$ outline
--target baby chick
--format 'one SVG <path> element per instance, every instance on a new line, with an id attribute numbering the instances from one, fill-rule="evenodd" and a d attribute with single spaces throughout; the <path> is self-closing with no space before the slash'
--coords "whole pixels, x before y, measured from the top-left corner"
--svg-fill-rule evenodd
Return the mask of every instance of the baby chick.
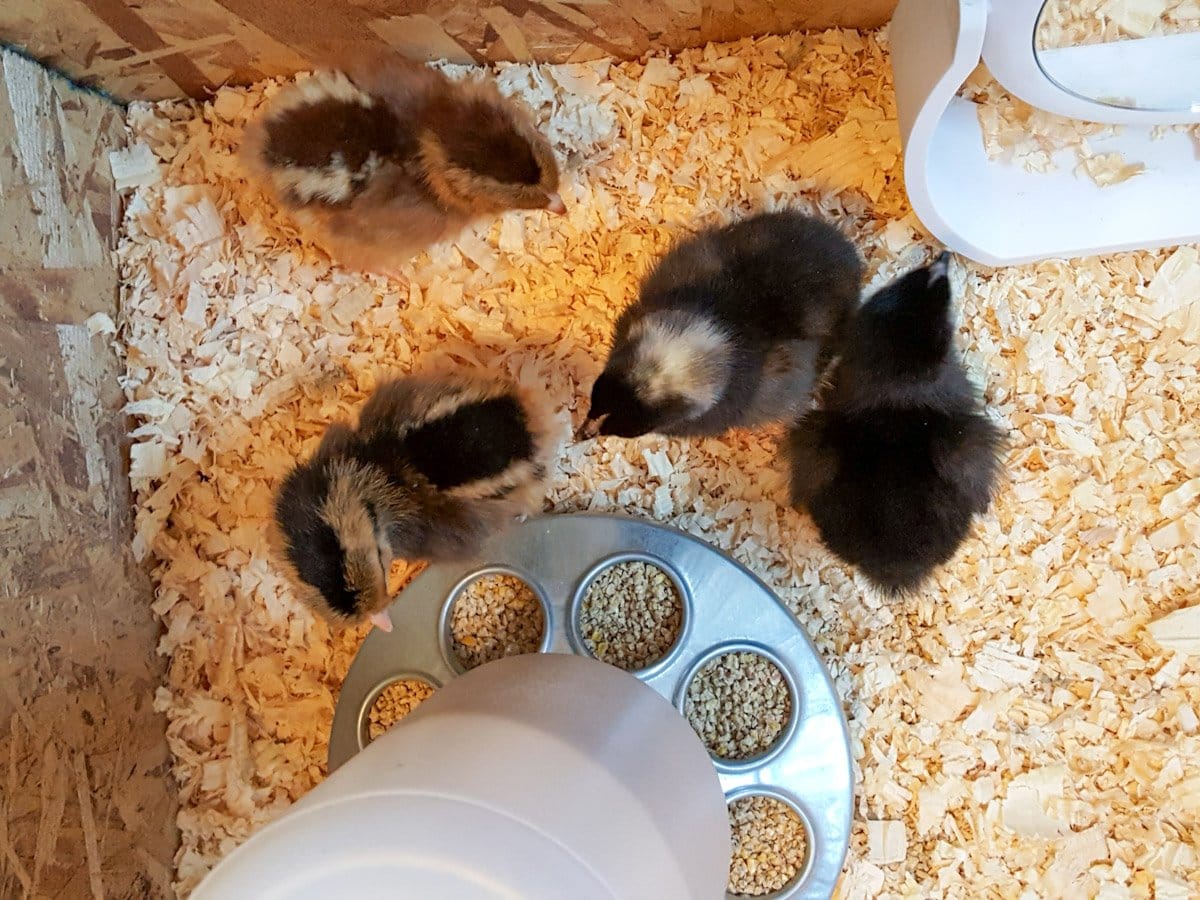
<path id="1" fill-rule="evenodd" d="M 593 386 L 589 411 L 578 436 L 613 435 L 632 438 L 651 432 L 680 436 L 716 435 L 731 428 L 795 419 L 805 408 L 831 339 L 835 337 L 857 303 L 864 267 L 855 247 L 828 223 L 791 211 L 757 215 L 726 227 L 705 230 L 675 246 L 642 282 L 639 299 L 620 315 L 606 367 Z"/>
<path id="2" fill-rule="evenodd" d="M 910 272 L 874 294 L 851 321 L 844 346 L 819 394 L 818 406 L 791 429 L 785 449 L 790 459 L 792 501 L 810 512 L 828 548 L 885 590 L 895 593 L 916 589 L 937 566 L 951 559 L 968 533 L 973 515 L 986 512 L 998 473 L 1001 432 L 986 415 L 953 346 L 953 328 L 950 318 L 949 253 L 942 253 L 932 265 Z"/>
<path id="3" fill-rule="evenodd" d="M 363 407 L 356 430 L 341 424 L 329 427 L 312 458 L 296 467 L 283 482 L 276 499 L 275 516 L 280 555 L 306 603 L 329 619 L 351 623 L 367 619 L 389 631 L 387 575 L 393 557 L 434 561 L 471 557 L 494 530 L 541 507 L 553 447 L 551 411 L 546 403 L 505 380 L 468 376 L 407 377 L 382 384 Z"/>
<path id="4" fill-rule="evenodd" d="M 461 230 L 472 219 L 513 209 L 542 209 L 563 213 L 557 164 L 550 146 L 523 112 L 489 83 L 458 83 L 419 63 L 399 57 L 354 65 L 349 71 L 327 70 L 286 88 L 273 98 L 262 117 L 249 128 L 243 152 L 249 167 L 306 231 L 333 256 L 353 268 L 390 272 L 420 250 Z"/>

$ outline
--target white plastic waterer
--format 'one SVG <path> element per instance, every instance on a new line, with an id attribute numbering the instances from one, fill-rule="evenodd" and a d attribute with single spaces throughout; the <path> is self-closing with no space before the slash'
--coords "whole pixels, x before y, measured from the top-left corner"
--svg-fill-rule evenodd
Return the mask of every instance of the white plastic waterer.
<path id="1" fill-rule="evenodd" d="M 904 180 L 909 199 L 922 224 L 947 247 L 984 265 L 1003 266 L 1056 257 L 1073 257 L 1194 242 L 1200 238 L 1200 205 L 1180 200 L 1200 192 L 1200 171 L 1191 134 L 1154 126 L 1200 123 L 1200 32 L 1038 51 L 1035 34 L 1046 0 L 899 0 L 889 31 L 899 125 L 904 148 Z M 1033 107 L 1078 120 L 1124 126 L 1122 133 L 1089 141 L 1094 152 L 1118 152 L 1146 165 L 1141 175 L 1105 188 L 1075 174 L 1075 163 L 1061 158 L 1056 172 L 1032 173 L 1008 161 L 988 157 L 975 103 L 956 94 L 982 59 L 1001 86 Z M 1110 95 L 1130 95 L 1136 101 L 1115 100 Z"/>
<path id="2" fill-rule="evenodd" d="M 723 789 L 704 745 L 670 703 L 634 676 L 599 662 L 573 655 L 544 653 L 505 658 L 485 665 L 447 683 L 400 724 L 366 747 L 283 815 L 226 858 L 192 895 L 195 900 L 325 900 L 336 897 L 436 900 L 615 900 L 724 898 L 730 860 L 730 834 Z"/>

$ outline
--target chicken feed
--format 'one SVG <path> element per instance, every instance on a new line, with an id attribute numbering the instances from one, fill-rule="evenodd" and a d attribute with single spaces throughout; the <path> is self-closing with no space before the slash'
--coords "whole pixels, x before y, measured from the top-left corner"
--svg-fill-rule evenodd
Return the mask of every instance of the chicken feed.
<path id="1" fill-rule="evenodd" d="M 733 854 L 728 891 L 735 896 L 761 896 L 784 888 L 800 874 L 808 858 L 807 830 L 802 820 L 792 807 L 772 796 L 752 795 L 735 799 L 729 806 Z"/>
<path id="2" fill-rule="evenodd" d="M 610 566 L 597 574 L 588 586 L 579 607 L 578 626 L 586 649 L 598 659 L 628 671 L 644 669 L 660 661 L 668 653 L 680 634 L 683 618 L 683 600 L 671 578 L 659 567 L 643 561 L 629 561 Z"/>
<path id="3" fill-rule="evenodd" d="M 532 587 L 518 577 L 507 574 L 493 574 L 478 577 L 469 582 L 458 594 L 451 607 L 449 624 L 452 650 L 461 666 L 467 670 L 506 656 L 536 652 L 543 638 L 545 622 L 542 605 Z"/>
<path id="4" fill-rule="evenodd" d="M 503 369 L 556 398 L 563 440 L 580 420 L 615 318 L 652 258 L 688 227 L 787 205 L 835 218 L 863 248 L 870 290 L 934 252 L 905 202 L 886 38 L 837 30 L 745 41 L 630 62 L 500 66 L 502 88 L 529 103 L 565 162 L 566 217 L 513 213 L 415 259 L 395 281 L 348 272 L 298 241 L 286 219 L 247 187 L 233 157 L 244 124 L 278 85 L 223 89 L 204 105 L 175 102 L 130 107 L 135 142 L 113 164 L 129 193 L 120 256 L 125 285 L 119 334 L 133 434 L 131 475 L 138 503 L 134 551 L 152 565 L 170 677 L 159 693 L 180 790 L 178 888 L 185 896 L 217 861 L 322 779 L 337 688 L 366 629 L 334 632 L 296 602 L 266 548 L 272 491 L 290 464 L 313 449 L 327 422 L 352 414 L 387 368 L 405 371 L 436 355 Z M 549 509 L 623 511 L 669 523 L 726 550 L 776 590 L 820 649 L 846 707 L 856 769 L 856 825 L 839 897 L 1084 896 L 1182 898 L 1200 892 L 1200 653 L 1192 615 L 1166 617 L 1200 600 L 1200 420 L 1200 249 L 1184 248 L 990 270 L 955 264 L 959 341 L 995 415 L 1011 433 L 1006 483 L 971 539 L 925 590 L 902 600 L 883 599 L 823 550 L 805 516 L 789 508 L 773 431 L 698 440 L 610 440 L 563 446 L 553 473 Z"/>
<path id="5" fill-rule="evenodd" d="M 434 687 L 427 682 L 417 679 L 404 679 L 387 684 L 375 698 L 368 713 L 368 739 L 373 741 L 403 719 L 434 692 Z"/>
<path id="6" fill-rule="evenodd" d="M 715 757 L 730 761 L 748 760 L 762 755 L 772 748 L 789 723 L 793 712 L 791 692 L 780 668 L 770 660 L 754 652 L 739 651 L 722 654 L 703 664 L 687 686 L 684 701 L 684 713 L 689 723 Z"/>

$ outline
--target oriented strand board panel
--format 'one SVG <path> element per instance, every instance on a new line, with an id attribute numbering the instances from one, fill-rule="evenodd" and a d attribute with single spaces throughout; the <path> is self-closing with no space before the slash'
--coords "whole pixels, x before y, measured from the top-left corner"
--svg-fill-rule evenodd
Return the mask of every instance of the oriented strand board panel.
<path id="1" fill-rule="evenodd" d="M 0 402 L 0 770 L 0 898 L 168 897 L 176 839 L 175 810 L 168 770 L 164 718 L 154 711 L 154 693 L 165 677 L 156 647 L 160 633 L 151 613 L 151 585 L 130 555 L 131 505 L 123 452 L 126 428 L 119 377 L 124 368 L 112 346 L 118 277 L 112 254 L 119 216 L 107 156 L 126 141 L 120 109 L 65 82 L 16 54 L 0 52 Z"/>
<path id="2" fill-rule="evenodd" d="M 569 3 L 556 0 L 363 0 L 319 3 L 312 0 L 141 0 L 6 0 L 0 7 L 0 37 L 76 78 L 100 86 L 125 99 L 159 99 L 189 95 L 198 97 L 224 83 L 250 83 L 266 76 L 292 73 L 331 54 L 366 48 L 393 48 L 415 57 L 473 61 L 580 61 L 605 56 L 633 58 L 652 50 L 675 49 L 758 34 L 832 27 L 873 28 L 888 20 L 897 0 L 578 0 Z"/>

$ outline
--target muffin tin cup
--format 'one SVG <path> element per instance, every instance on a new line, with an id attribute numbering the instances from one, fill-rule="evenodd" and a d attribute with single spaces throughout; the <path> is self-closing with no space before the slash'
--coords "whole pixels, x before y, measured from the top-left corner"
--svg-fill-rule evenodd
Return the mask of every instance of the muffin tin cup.
<path id="1" fill-rule="evenodd" d="M 732 641 L 711 648 L 695 660 L 681 679 L 673 701 L 680 714 L 686 717 L 686 699 L 689 686 L 705 665 L 726 654 L 745 652 L 761 656 L 776 666 L 781 673 L 787 686 L 790 698 L 790 711 L 788 720 L 770 746 L 760 754 L 743 760 L 730 759 L 709 754 L 719 772 L 732 774 L 760 769 L 791 743 L 794 732 L 801 717 L 802 696 L 788 667 L 767 647 L 758 643 L 746 641 Z"/>
<path id="2" fill-rule="evenodd" d="M 395 675 L 380 683 L 364 697 L 360 706 L 358 721 L 359 725 L 358 743 L 360 747 L 364 747 L 370 742 L 369 731 L 369 713 L 380 695 L 391 685 L 407 681 L 418 681 L 428 685 L 435 691 L 442 686 L 442 683 L 421 672 L 411 671 L 400 671 Z"/>
<path id="3" fill-rule="evenodd" d="M 601 571 L 620 562 L 644 561 L 664 570 L 680 592 L 683 609 L 679 635 L 663 658 L 642 670 L 630 672 L 682 710 L 688 684 L 705 663 L 726 652 L 748 651 L 764 656 L 781 669 L 791 695 L 792 707 L 788 723 L 769 750 L 749 760 L 712 759 L 728 802 L 754 793 L 775 797 L 798 811 L 807 832 L 807 859 L 789 886 L 766 896 L 779 899 L 831 897 L 844 864 L 852 826 L 853 786 L 848 733 L 840 701 L 819 656 L 791 613 L 757 577 L 725 554 L 684 532 L 640 519 L 600 514 L 535 516 L 493 537 L 476 560 L 429 566 L 398 597 L 389 610 L 395 628 L 388 634 L 375 629 L 364 641 L 342 685 L 331 730 L 328 762 L 331 773 L 366 745 L 369 707 L 382 688 L 397 679 L 418 678 L 438 687 L 463 673 L 450 642 L 449 626 L 453 602 L 467 583 L 490 574 L 508 574 L 527 582 L 542 603 L 544 630 L 540 652 L 587 655 L 577 618 L 586 590 Z"/>
<path id="4" fill-rule="evenodd" d="M 690 593 L 683 578 L 665 560 L 642 553 L 622 552 L 599 561 L 584 575 L 574 593 L 567 611 L 566 626 L 569 640 L 575 653 L 597 659 L 587 647 L 580 628 L 580 617 L 587 592 L 600 574 L 611 568 L 625 563 L 642 562 L 661 569 L 676 589 L 680 601 L 681 617 L 679 633 L 662 657 L 641 669 L 627 671 L 644 679 L 659 673 L 674 663 L 686 644 L 693 616 L 693 605 Z"/>
<path id="5" fill-rule="evenodd" d="M 539 602 L 543 618 L 543 632 L 537 652 L 548 652 L 552 640 L 554 614 L 546 594 L 528 574 L 509 566 L 499 565 L 490 565 L 474 570 L 463 578 L 453 587 L 441 609 L 438 630 L 440 649 L 445 663 L 459 676 L 469 670 L 462 664 L 453 648 L 452 621 L 454 607 L 461 593 L 475 581 L 491 576 L 506 575 L 520 580 L 530 587 Z"/>
<path id="6" fill-rule="evenodd" d="M 754 900 L 780 900 L 796 896 L 795 889 L 805 882 L 814 863 L 813 829 L 810 818 L 800 801 L 786 792 L 770 787 L 756 786 L 728 792 L 725 798 L 728 806 L 736 801 L 752 797 L 761 796 L 768 797 L 784 804 L 796 814 L 804 827 L 806 839 L 805 859 L 788 883 L 776 891 L 764 894 L 753 895 Z M 751 895 L 726 895 L 740 900 Z"/>

